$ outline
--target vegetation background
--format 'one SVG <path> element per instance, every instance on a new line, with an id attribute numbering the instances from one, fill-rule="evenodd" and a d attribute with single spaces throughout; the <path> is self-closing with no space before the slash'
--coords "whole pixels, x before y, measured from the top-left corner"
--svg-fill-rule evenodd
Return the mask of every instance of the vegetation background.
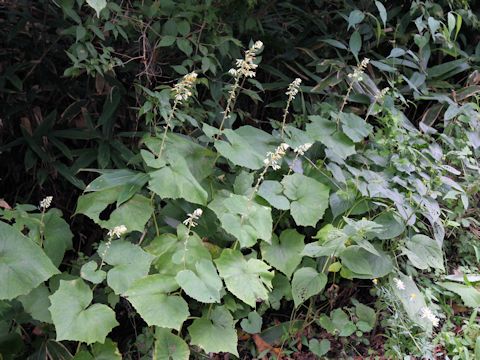
<path id="1" fill-rule="evenodd" d="M 144 0 L 0 0 L 0 359 L 269 359 L 365 358 L 392 359 L 480 359 L 480 270 L 479 166 L 480 140 L 480 2 L 463 0 L 418 1 Z"/>

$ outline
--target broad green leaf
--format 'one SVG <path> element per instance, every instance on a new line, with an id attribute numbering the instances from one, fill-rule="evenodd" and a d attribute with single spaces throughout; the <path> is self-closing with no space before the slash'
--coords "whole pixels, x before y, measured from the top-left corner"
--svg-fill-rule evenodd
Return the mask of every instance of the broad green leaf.
<path id="1" fill-rule="evenodd" d="M 308 117 L 311 122 L 306 125 L 306 130 L 309 135 L 315 140 L 324 143 L 325 139 L 330 138 L 332 134 L 336 132 L 337 128 L 335 122 L 322 117 L 317 115 L 313 115 Z"/>
<path id="2" fill-rule="evenodd" d="M 266 180 L 261 183 L 259 190 L 257 194 L 263 198 L 271 205 L 275 208 L 282 210 L 288 210 L 290 207 L 290 203 L 288 199 L 283 195 L 283 188 L 280 182 L 271 180 Z"/>
<path id="3" fill-rule="evenodd" d="M 280 238 L 274 235 L 272 239 L 272 243 L 270 244 L 263 242 L 261 244 L 262 257 L 271 265 L 285 274 L 289 278 L 300 263 L 302 259 L 302 255 L 301 254 L 304 248 L 304 236 L 293 229 L 287 229 L 280 234 Z"/>
<path id="4" fill-rule="evenodd" d="M 209 260 L 202 259 L 195 264 L 195 272 L 191 270 L 183 270 L 178 273 L 176 277 L 177 282 L 185 292 L 188 295 L 198 301 L 205 303 L 209 303 L 220 302 L 220 292 L 223 286 L 223 284 L 212 262 Z"/>
<path id="5" fill-rule="evenodd" d="M 349 15 L 348 22 L 348 26 L 347 30 L 348 30 L 352 27 L 354 27 L 358 24 L 362 22 L 365 17 L 365 14 L 361 11 L 357 9 L 356 9 L 352 11 L 351 11 Z"/>
<path id="6" fill-rule="evenodd" d="M 187 328 L 191 338 L 191 344 L 199 346 L 207 353 L 228 352 L 237 356 L 238 356 L 237 346 L 238 340 L 232 316 L 226 308 L 221 306 L 217 306 L 208 314 L 206 314 L 199 319 L 194 320 L 192 324 Z"/>
<path id="7" fill-rule="evenodd" d="M 455 293 L 460 296 L 464 304 L 469 307 L 476 308 L 480 307 L 480 291 L 475 288 L 475 287 L 464 284 L 462 284 L 451 282 L 439 282 L 438 284 L 446 289 Z"/>
<path id="8" fill-rule="evenodd" d="M 248 333 L 253 334 L 257 334 L 261 332 L 262 322 L 262 317 L 255 311 L 249 313 L 247 318 L 242 319 L 242 320 L 240 324 L 243 330 Z"/>
<path id="9" fill-rule="evenodd" d="M 153 264 L 160 274 L 167 275 L 174 277 L 182 270 L 187 269 L 194 271 L 196 270 L 195 265 L 197 262 L 203 259 L 211 261 L 211 256 L 208 250 L 204 245 L 201 239 L 195 234 L 191 234 L 185 241 L 185 238 L 178 238 L 172 234 L 163 234 L 155 239 L 144 249 L 156 257 Z M 177 230 L 185 226 L 179 225 Z"/>
<path id="10" fill-rule="evenodd" d="M 212 202 L 207 206 L 213 210 L 219 219 L 224 230 L 237 238 L 242 247 L 251 247 L 257 243 L 257 239 L 261 239 L 270 242 L 273 223 L 272 224 L 271 209 L 268 207 L 260 205 L 253 200 L 249 201 L 247 197 L 230 193 L 224 191 L 217 194 Z"/>
<path id="11" fill-rule="evenodd" d="M 91 346 L 91 352 L 87 351 L 88 350 L 83 350 L 77 353 L 73 359 L 74 360 L 121 360 L 122 356 L 118 349 L 116 344 L 112 340 L 107 338 L 103 344 L 99 343 L 96 343 Z M 58 360 L 64 360 L 63 358 Z"/>
<path id="12" fill-rule="evenodd" d="M 356 327 L 349 317 L 346 312 L 341 309 L 336 309 L 331 312 L 330 317 L 323 315 L 321 316 L 319 321 L 321 326 L 327 330 L 330 334 L 337 336 L 348 336 L 352 335 L 355 331 Z"/>
<path id="13" fill-rule="evenodd" d="M 107 5 L 107 1 L 105 0 L 87 0 L 87 4 L 94 9 L 97 15 L 97 17 L 100 17 L 100 13 Z"/>
<path id="14" fill-rule="evenodd" d="M 323 338 L 320 342 L 316 339 L 311 339 L 308 344 L 309 350 L 316 355 L 320 357 L 326 355 L 330 349 L 331 345 L 329 340 Z"/>
<path id="15" fill-rule="evenodd" d="M 73 235 L 67 222 L 62 217 L 62 213 L 56 209 L 52 209 L 44 215 L 43 220 L 44 251 L 52 261 L 55 266 L 60 266 L 66 251 L 72 248 L 72 243 Z"/>
<path id="16" fill-rule="evenodd" d="M 170 330 L 161 328 L 157 328 L 155 332 L 155 342 L 152 356 L 152 360 L 188 360 L 190 357 L 190 351 L 188 346 L 183 339 L 176 335 L 172 334 Z"/>
<path id="17" fill-rule="evenodd" d="M 320 140 L 328 149 L 330 152 L 344 160 L 351 155 L 356 154 L 354 143 L 344 134 L 339 132 L 335 132 L 335 133 Z"/>
<path id="18" fill-rule="evenodd" d="M 225 129 L 222 133 L 226 136 L 227 140 L 217 140 L 215 143 L 215 147 L 221 155 L 232 162 L 233 164 L 245 167 L 252 170 L 257 170 L 264 167 L 263 159 L 264 160 L 268 152 L 273 152 L 275 148 L 278 144 L 273 136 L 257 128 L 249 126 L 244 126 L 236 130 Z"/>
<path id="19" fill-rule="evenodd" d="M 326 285 L 328 280 L 326 275 L 322 273 L 318 273 L 314 268 L 309 267 L 301 268 L 294 273 L 292 281 L 292 293 L 294 302 L 296 308 L 300 305 L 306 300 L 315 295 L 319 294 L 324 289 Z"/>
<path id="20" fill-rule="evenodd" d="M 39 246 L 10 225 L 0 221 L 0 300 L 10 300 L 20 295 L 25 295 L 55 274 L 60 273 L 57 269 Z"/>
<path id="21" fill-rule="evenodd" d="M 425 270 L 429 267 L 438 268 L 436 269 L 444 270 L 443 259 L 443 252 L 437 241 L 432 239 L 427 236 L 418 233 L 406 241 L 406 248 L 403 249 L 403 253 L 406 254 L 409 259 L 415 267 Z"/>
<path id="22" fill-rule="evenodd" d="M 106 229 L 111 229 L 117 226 L 123 225 L 127 227 L 128 231 L 138 231 L 143 232 L 145 225 L 150 218 L 153 212 L 153 208 L 149 199 L 141 195 L 134 195 L 132 198 L 116 208 L 110 215 L 109 220 L 101 220 L 100 215 L 107 207 L 107 206 L 116 202 L 122 187 L 116 187 L 110 189 L 86 194 L 79 197 L 76 210 L 76 214 L 82 213 L 91 219 L 96 223 Z"/>
<path id="23" fill-rule="evenodd" d="M 224 279 L 227 289 L 235 296 L 254 308 L 257 300 L 267 300 L 269 291 L 272 287 L 271 282 L 273 278 L 273 272 L 269 271 L 270 267 L 262 261 L 253 258 L 246 260 L 240 251 L 229 249 L 225 249 L 219 258 L 215 260 L 220 276 Z"/>
<path id="24" fill-rule="evenodd" d="M 178 285 L 173 277 L 166 276 L 158 274 L 149 275 L 134 282 L 124 295 L 132 304 L 141 316 L 149 326 L 157 326 L 179 330 L 189 315 L 188 305 L 182 297 L 175 295 L 169 295 L 167 294 L 178 289 Z"/>
<path id="25" fill-rule="evenodd" d="M 84 279 L 93 283 L 94 284 L 98 284 L 102 282 L 106 277 L 106 272 L 100 269 L 98 269 L 98 265 L 95 261 L 91 260 L 83 265 L 82 266 L 80 270 L 80 276 Z"/>
<path id="26" fill-rule="evenodd" d="M 380 215 L 373 220 L 384 227 L 381 230 L 377 232 L 376 236 L 381 240 L 392 239 L 402 234 L 405 230 L 405 226 L 402 220 L 396 213 L 392 212 L 385 212 Z"/>
<path id="27" fill-rule="evenodd" d="M 33 319 L 43 322 L 52 323 L 51 315 L 48 309 L 51 305 L 49 297 L 50 293 L 48 289 L 45 284 L 41 284 L 26 295 L 19 296 L 18 299 L 22 304 L 25 311 L 31 315 Z"/>
<path id="28" fill-rule="evenodd" d="M 423 294 L 419 290 L 412 278 L 400 273 L 390 276 L 389 282 L 394 293 L 400 300 L 405 311 L 411 320 L 426 330 L 433 328 L 431 322 L 427 319 L 421 317 L 422 308 L 427 307 Z M 397 279 L 403 282 L 405 289 L 399 289 L 393 279 Z"/>
<path id="29" fill-rule="evenodd" d="M 342 230 L 335 228 L 329 224 L 328 224 L 318 232 L 316 237 L 321 239 L 317 242 L 307 244 L 302 252 L 303 256 L 315 257 L 328 256 L 338 256 L 345 248 L 345 244 L 348 239 L 348 237 Z"/>
<path id="30" fill-rule="evenodd" d="M 349 42 L 349 47 L 352 53 L 358 61 L 358 55 L 360 50 L 362 46 L 362 38 L 359 32 L 360 31 L 355 31 L 351 36 Z"/>
<path id="31" fill-rule="evenodd" d="M 365 332 L 369 332 L 374 328 L 376 320 L 376 315 L 375 310 L 361 303 L 357 303 L 355 307 L 355 312 L 359 321 L 357 322 L 357 326 L 361 331 Z"/>
<path id="32" fill-rule="evenodd" d="M 340 255 L 342 261 L 342 265 L 346 266 L 350 270 L 355 273 L 354 277 L 371 279 L 383 277 L 393 271 L 393 263 L 389 255 L 378 249 L 377 250 L 380 256 L 374 254 L 357 245 L 353 245 L 346 248 Z"/>
<path id="33" fill-rule="evenodd" d="M 98 253 L 103 260 L 112 267 L 107 274 L 107 284 L 113 289 L 116 294 L 123 294 L 135 280 L 139 279 L 147 275 L 154 257 L 150 254 L 146 252 L 139 246 L 123 240 L 112 241 L 109 247 L 104 241 L 98 248 Z"/>
<path id="34" fill-rule="evenodd" d="M 379 1 L 375 1 L 375 4 L 379 12 L 381 20 L 382 20 L 384 27 L 386 26 L 387 16 L 387 12 L 385 6 Z"/>
<path id="35" fill-rule="evenodd" d="M 352 113 L 343 113 L 343 112 L 339 114 L 342 125 L 343 132 L 354 142 L 360 142 L 372 132 L 373 128 L 374 127 L 369 124 L 363 119 L 356 115 Z"/>
<path id="36" fill-rule="evenodd" d="M 169 155 L 169 165 L 162 168 L 151 173 L 151 178 L 149 182 L 149 189 L 151 190 L 162 198 L 168 198 L 175 199 L 180 198 L 193 203 L 206 205 L 208 196 L 207 192 L 203 188 L 195 178 L 190 171 L 185 160 L 181 156 L 175 155 Z"/>
<path id="37" fill-rule="evenodd" d="M 282 183 L 284 187 L 284 193 L 291 201 L 290 207 L 291 213 L 297 225 L 306 226 L 315 226 L 318 221 L 322 218 L 325 211 L 328 207 L 329 188 L 323 184 L 312 178 L 297 173 L 292 175 L 288 175 L 283 178 Z"/>
<path id="38" fill-rule="evenodd" d="M 56 337 L 57 341 L 67 340 L 84 342 L 88 344 L 96 342 L 103 343 L 108 333 L 115 327 L 119 325 L 115 318 L 115 313 L 111 308 L 103 304 L 91 304 L 93 297 L 93 293 L 89 286 L 81 279 L 67 281 L 61 279 L 59 288 L 54 294 L 50 296 L 51 305 L 49 309 L 51 314 L 57 335 Z"/>

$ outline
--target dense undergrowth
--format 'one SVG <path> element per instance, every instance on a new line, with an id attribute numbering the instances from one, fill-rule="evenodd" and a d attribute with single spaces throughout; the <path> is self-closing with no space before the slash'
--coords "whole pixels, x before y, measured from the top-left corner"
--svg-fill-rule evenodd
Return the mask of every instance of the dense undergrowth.
<path id="1" fill-rule="evenodd" d="M 480 359 L 480 326 L 477 312 L 480 305 L 480 221 L 478 208 L 480 127 L 480 37 L 479 6 L 477 1 L 265 1 L 42 0 L 0 2 L 0 98 L 3 102 L 0 119 L 0 219 L 0 359 L 180 359 L 225 358 L 260 359 L 373 358 Z"/>

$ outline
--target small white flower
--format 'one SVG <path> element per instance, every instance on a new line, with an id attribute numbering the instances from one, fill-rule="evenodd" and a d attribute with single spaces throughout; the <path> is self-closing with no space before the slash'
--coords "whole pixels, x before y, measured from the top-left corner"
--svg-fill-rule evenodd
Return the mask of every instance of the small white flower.
<path id="1" fill-rule="evenodd" d="M 203 213 L 203 210 L 199 208 L 197 208 L 193 213 L 189 213 L 187 214 L 188 218 L 183 221 L 183 224 L 190 227 L 194 227 L 198 225 L 198 224 L 194 221 L 199 219 Z"/>
<path id="2" fill-rule="evenodd" d="M 175 93 L 175 100 L 179 102 L 187 100 L 188 98 L 192 96 L 192 94 L 191 90 L 193 87 L 196 81 L 198 75 L 194 72 L 191 72 L 183 77 L 181 81 L 174 85 L 174 87 L 172 91 Z"/>
<path id="3" fill-rule="evenodd" d="M 296 78 L 293 82 L 289 84 L 288 89 L 286 93 L 290 98 L 290 100 L 294 99 L 297 94 L 298 94 L 300 85 L 302 81 L 300 78 Z"/>
<path id="4" fill-rule="evenodd" d="M 116 236 L 118 238 L 119 238 L 128 231 L 127 227 L 124 225 L 119 225 L 108 231 L 107 235 L 112 238 L 114 236 Z"/>
<path id="5" fill-rule="evenodd" d="M 311 143 L 306 143 L 304 144 L 299 146 L 293 150 L 293 151 L 299 155 L 303 156 L 305 152 L 307 152 L 313 144 Z"/>
<path id="6" fill-rule="evenodd" d="M 426 318 L 427 319 L 431 322 L 434 327 L 437 327 L 439 324 L 439 318 L 436 317 L 433 313 L 430 308 L 426 307 L 423 307 L 421 310 L 421 317 L 422 319 Z"/>
<path id="7" fill-rule="evenodd" d="M 362 81 L 362 77 L 363 73 L 367 66 L 370 60 L 371 59 L 365 58 L 364 58 L 360 64 L 355 68 L 353 73 L 348 74 L 348 77 L 355 81 Z"/>
<path id="8" fill-rule="evenodd" d="M 375 98 L 377 101 L 382 99 L 387 94 L 390 89 L 391 88 L 387 87 L 383 89 L 375 96 Z"/>
<path id="9" fill-rule="evenodd" d="M 53 196 L 48 196 L 46 197 L 40 201 L 40 208 L 43 210 L 45 210 L 49 208 L 50 207 L 53 200 Z"/>
<path id="10" fill-rule="evenodd" d="M 274 153 L 270 152 L 266 153 L 266 158 L 263 160 L 265 167 L 272 167 L 273 170 L 277 170 L 281 168 L 279 162 L 285 154 L 288 149 L 290 146 L 285 143 L 281 143 L 276 149 Z"/>
<path id="11" fill-rule="evenodd" d="M 405 285 L 403 281 L 397 278 L 394 278 L 393 280 L 398 290 L 405 290 Z"/>

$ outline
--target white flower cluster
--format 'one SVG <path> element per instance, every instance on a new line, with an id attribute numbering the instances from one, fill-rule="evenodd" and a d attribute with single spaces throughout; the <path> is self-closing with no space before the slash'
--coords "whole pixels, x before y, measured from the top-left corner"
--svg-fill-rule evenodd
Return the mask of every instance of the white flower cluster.
<path id="1" fill-rule="evenodd" d="M 433 327 L 437 327 L 439 324 L 439 318 L 434 315 L 430 308 L 426 307 L 423 307 L 421 310 L 421 317 L 422 319 L 426 318 L 427 319 L 432 323 Z"/>
<path id="2" fill-rule="evenodd" d="M 229 70 L 229 74 L 235 77 L 239 76 L 239 75 L 252 78 L 255 77 L 256 73 L 255 71 L 258 66 L 257 64 L 254 64 L 256 57 L 257 52 L 263 47 L 263 43 L 260 41 L 256 41 L 245 53 L 245 59 L 236 59 L 236 69 L 233 68 Z"/>
<path id="3" fill-rule="evenodd" d="M 267 153 L 267 157 L 263 161 L 266 168 L 270 167 L 274 170 L 276 170 L 280 169 L 280 164 L 278 163 L 282 158 L 285 154 L 289 147 L 289 145 L 285 143 L 281 143 L 276 149 L 274 153 L 270 152 Z"/>
<path id="4" fill-rule="evenodd" d="M 298 94 L 300 85 L 302 81 L 300 78 L 296 78 L 293 82 L 289 84 L 287 91 L 285 94 L 288 95 L 291 100 L 294 99 L 297 94 Z"/>
<path id="5" fill-rule="evenodd" d="M 348 73 L 348 77 L 355 81 L 362 81 L 362 76 L 367 66 L 370 61 L 370 59 L 366 58 L 364 58 L 360 64 L 355 68 L 353 73 L 349 74 Z"/>
<path id="6" fill-rule="evenodd" d="M 111 238 L 115 236 L 118 238 L 119 238 L 124 234 L 127 232 L 127 227 L 124 225 L 119 225 L 108 231 L 107 235 Z"/>
<path id="7" fill-rule="evenodd" d="M 394 278 L 393 280 L 398 290 L 405 290 L 405 285 L 403 281 L 397 278 Z"/>
<path id="8" fill-rule="evenodd" d="M 183 224 L 190 227 L 194 227 L 198 225 L 198 224 L 194 221 L 199 219 L 203 213 L 202 209 L 198 208 L 192 213 L 187 213 L 188 217 L 187 219 L 183 221 Z"/>
<path id="9" fill-rule="evenodd" d="M 40 201 L 40 208 L 43 210 L 45 210 L 49 208 L 50 207 L 53 200 L 53 196 L 48 196 L 46 197 Z"/>
<path id="10" fill-rule="evenodd" d="M 302 156 L 308 151 L 313 144 L 311 143 L 306 143 L 304 144 L 299 146 L 293 149 L 294 152 L 299 155 Z"/>
<path id="11" fill-rule="evenodd" d="M 185 75 L 181 81 L 174 85 L 173 91 L 175 94 L 175 100 L 178 102 L 186 101 L 191 95 L 192 97 L 192 93 L 191 91 L 196 81 L 198 75 L 194 72 L 192 72 L 186 75 Z"/>
<path id="12" fill-rule="evenodd" d="M 377 101 L 383 98 L 387 94 L 390 89 L 391 88 L 387 87 L 383 89 L 375 96 L 375 98 Z"/>

